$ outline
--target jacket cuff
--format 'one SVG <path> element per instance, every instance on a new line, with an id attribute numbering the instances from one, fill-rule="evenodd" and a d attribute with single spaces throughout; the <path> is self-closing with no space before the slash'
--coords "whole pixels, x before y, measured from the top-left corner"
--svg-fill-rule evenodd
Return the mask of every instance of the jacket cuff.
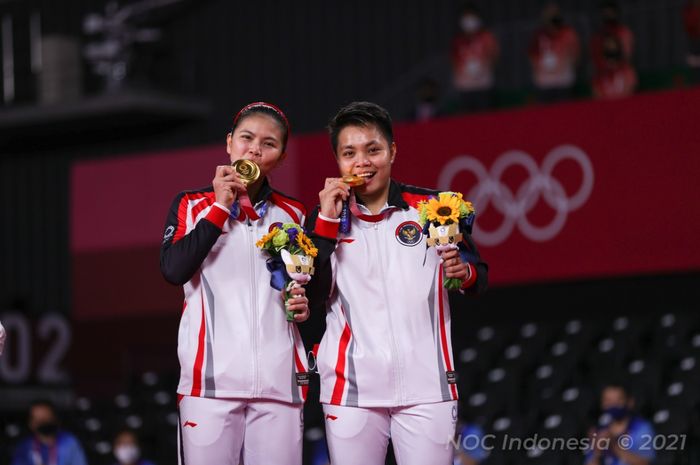
<path id="1" fill-rule="evenodd" d="M 215 225 L 222 230 L 225 223 L 229 217 L 230 213 L 224 206 L 217 203 L 214 203 L 204 219 L 206 219 Z"/>
<path id="2" fill-rule="evenodd" d="M 314 233 L 322 237 L 330 239 L 336 239 L 337 237 L 340 224 L 340 220 L 334 220 L 330 218 L 326 218 L 319 214 L 314 227 Z"/>
<path id="3" fill-rule="evenodd" d="M 467 289 L 473 285 L 476 281 L 477 277 L 477 273 L 475 268 L 471 263 L 467 263 L 467 270 L 468 272 L 467 277 L 463 282 L 461 288 L 462 289 Z"/>

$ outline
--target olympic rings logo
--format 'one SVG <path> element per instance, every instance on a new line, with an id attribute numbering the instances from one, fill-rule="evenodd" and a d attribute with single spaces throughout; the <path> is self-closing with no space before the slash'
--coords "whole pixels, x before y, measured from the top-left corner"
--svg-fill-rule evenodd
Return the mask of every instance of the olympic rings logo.
<path id="1" fill-rule="evenodd" d="M 592 163 L 584 151 L 573 145 L 561 145 L 550 151 L 544 159 L 540 168 L 531 156 L 525 152 L 517 150 L 508 151 L 499 156 L 488 171 L 482 163 L 474 157 L 462 155 L 453 159 L 445 165 L 439 177 L 438 186 L 439 190 L 450 190 L 453 180 L 458 173 L 465 171 L 473 173 L 478 181 L 465 197 L 473 202 L 478 213 L 483 213 L 491 206 L 503 215 L 503 222 L 495 229 L 488 231 L 479 227 L 478 220 L 473 226 L 473 236 L 477 243 L 487 246 L 495 246 L 505 241 L 517 226 L 524 236 L 535 242 L 545 242 L 555 237 L 563 228 L 569 213 L 578 209 L 588 200 L 594 186 L 594 173 Z M 582 181 L 577 191 L 569 197 L 560 181 L 552 175 L 554 168 L 562 161 L 568 159 L 575 161 L 582 172 Z M 542 226 L 532 224 L 528 218 L 528 214 L 534 207 L 540 197 L 555 211 L 554 217 L 549 224 Z M 515 192 L 500 180 L 505 170 L 515 166 L 522 166 L 530 176 Z"/>

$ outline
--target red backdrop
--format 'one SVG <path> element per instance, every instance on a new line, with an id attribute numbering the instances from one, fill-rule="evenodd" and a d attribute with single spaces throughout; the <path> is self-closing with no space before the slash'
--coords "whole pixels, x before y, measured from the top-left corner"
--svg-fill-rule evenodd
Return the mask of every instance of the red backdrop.
<path id="1" fill-rule="evenodd" d="M 475 203 L 478 217 L 474 236 L 491 268 L 492 285 L 700 269 L 700 248 L 694 243 L 700 233 L 699 154 L 700 89 L 643 95 L 617 102 L 583 102 L 445 119 L 428 123 L 395 125 L 398 156 L 392 172 L 396 179 L 413 184 L 461 191 Z M 180 307 L 181 290 L 164 283 L 158 270 L 158 252 L 165 216 L 174 195 L 181 190 L 209 185 L 216 165 L 228 161 L 222 145 L 190 148 L 174 152 L 145 154 L 77 164 L 72 172 L 72 250 L 74 261 L 74 315 L 79 318 L 171 311 Z M 289 156 L 273 179 L 274 186 L 313 207 L 324 178 L 337 172 L 326 134 L 296 136 L 290 141 Z"/>

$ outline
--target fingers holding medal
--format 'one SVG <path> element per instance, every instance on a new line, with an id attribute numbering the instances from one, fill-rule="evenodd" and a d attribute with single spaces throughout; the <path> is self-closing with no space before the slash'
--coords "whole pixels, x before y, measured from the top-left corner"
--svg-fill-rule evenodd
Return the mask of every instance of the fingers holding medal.
<path id="1" fill-rule="evenodd" d="M 350 192 L 350 185 L 343 180 L 343 178 L 326 178 L 324 189 L 320 191 L 319 195 L 320 205 L 320 213 L 326 217 L 335 219 L 340 217 L 342 209 L 342 202 L 348 199 Z"/>

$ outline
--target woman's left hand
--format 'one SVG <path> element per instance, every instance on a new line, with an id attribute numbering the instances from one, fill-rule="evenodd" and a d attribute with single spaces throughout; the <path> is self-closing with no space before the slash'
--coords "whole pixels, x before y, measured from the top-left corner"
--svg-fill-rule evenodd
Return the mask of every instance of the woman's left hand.
<path id="1" fill-rule="evenodd" d="M 468 268 L 466 263 L 462 261 L 459 250 L 455 248 L 442 252 L 441 257 L 440 255 L 443 264 L 443 268 L 445 272 L 445 277 L 450 278 L 456 278 L 465 281 L 468 277 Z"/>
<path id="2" fill-rule="evenodd" d="M 304 322 L 310 317 L 309 301 L 305 294 L 305 288 L 301 286 L 293 288 L 289 293 L 291 296 L 287 302 L 288 304 L 287 310 L 294 313 L 294 322 Z"/>

